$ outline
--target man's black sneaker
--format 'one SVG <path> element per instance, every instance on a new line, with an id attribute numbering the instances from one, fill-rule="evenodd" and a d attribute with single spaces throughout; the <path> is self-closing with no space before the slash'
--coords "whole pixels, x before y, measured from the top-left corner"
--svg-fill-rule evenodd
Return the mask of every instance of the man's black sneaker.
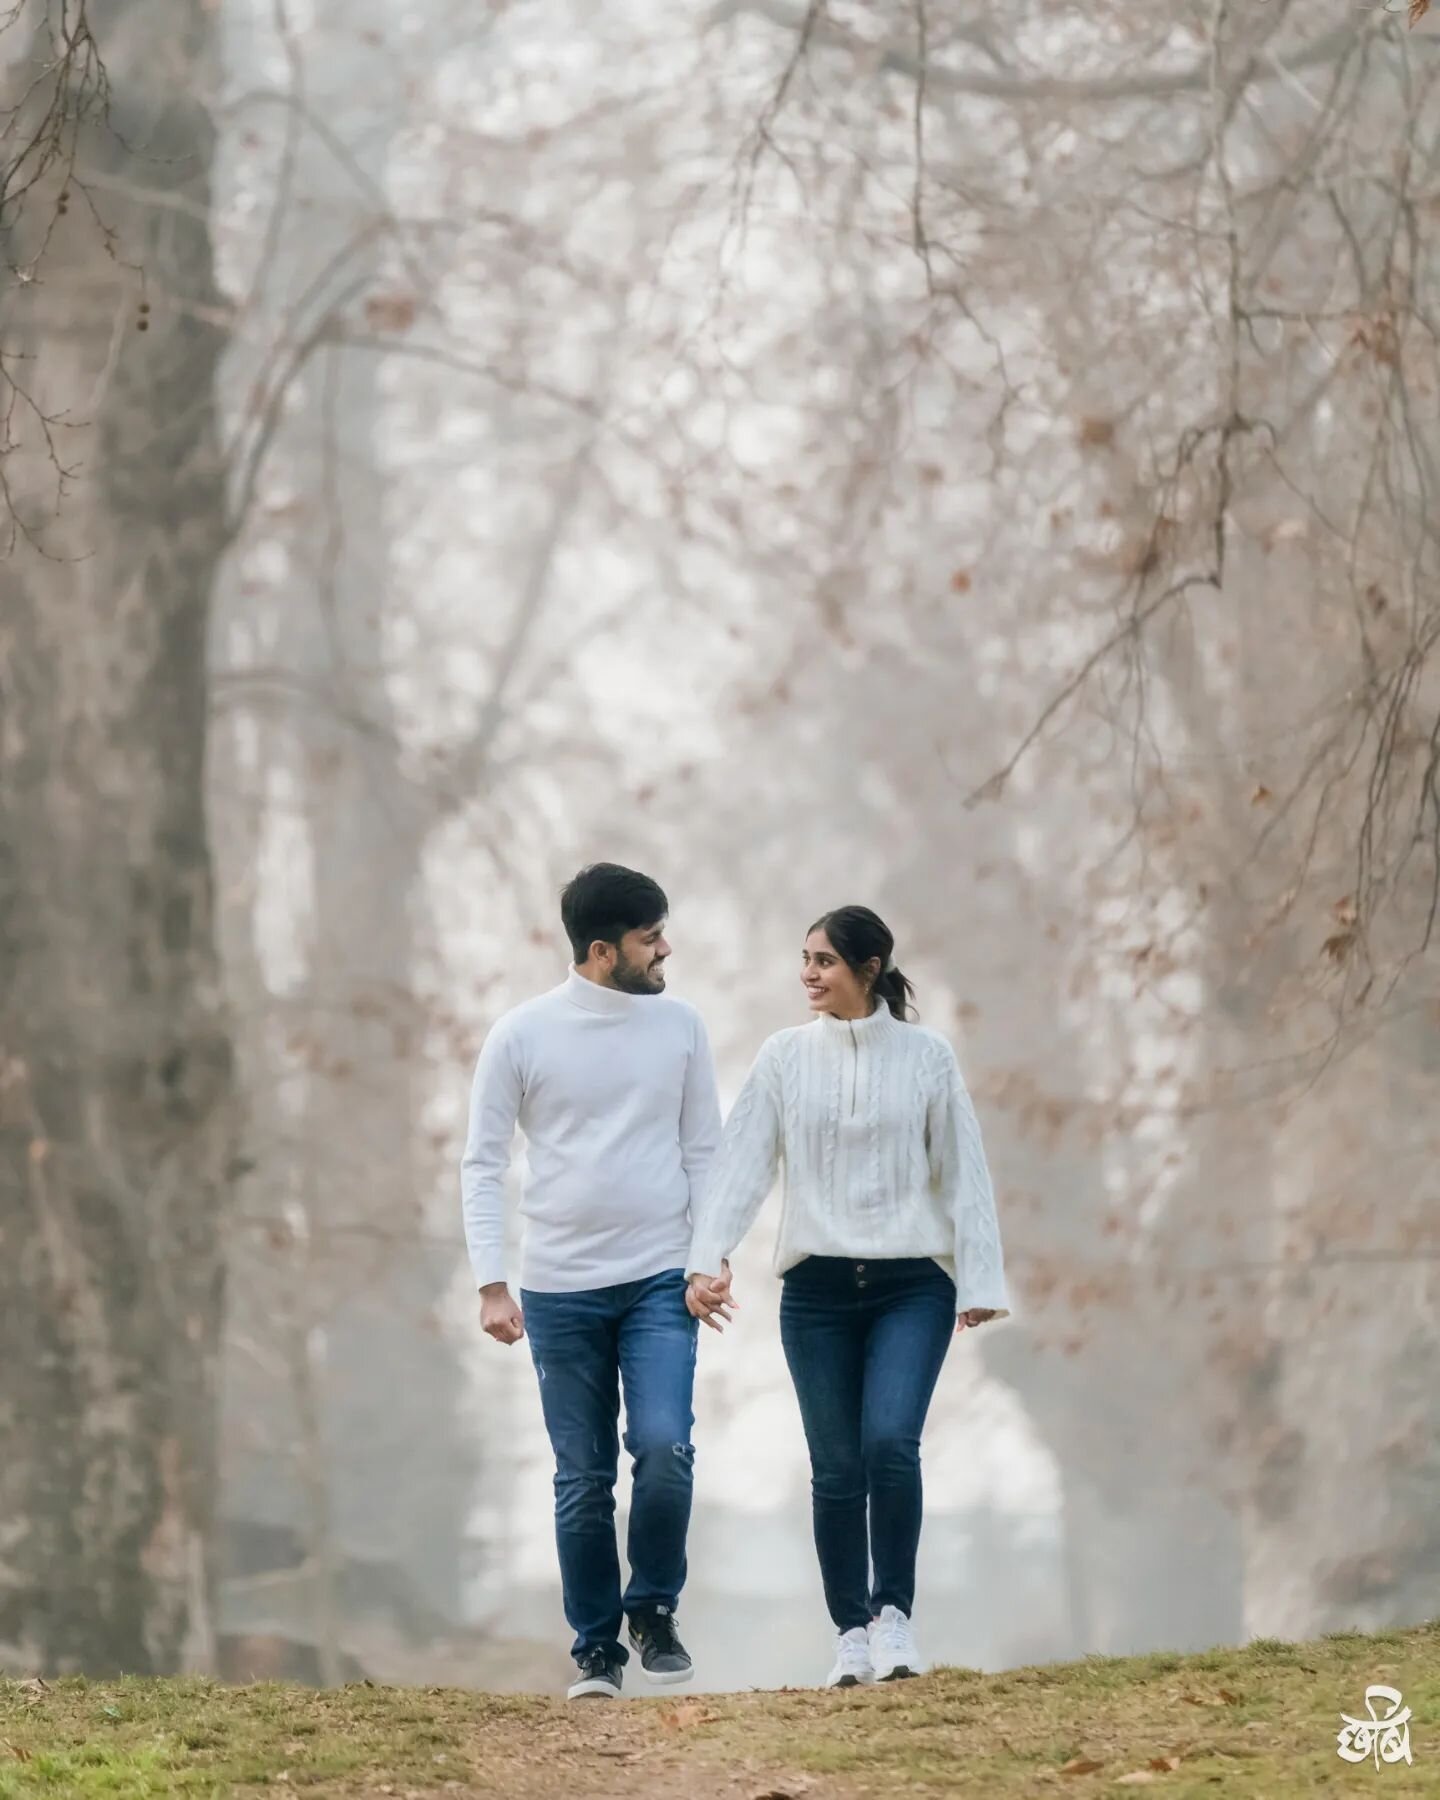
<path id="1" fill-rule="evenodd" d="M 567 1699 L 589 1697 L 614 1699 L 620 1696 L 623 1673 L 623 1663 L 614 1649 L 603 1646 L 593 1646 L 576 1657 L 577 1676 L 567 1690 Z"/>
<path id="2" fill-rule="evenodd" d="M 673 1613 L 666 1607 L 657 1606 L 632 1614 L 629 1621 L 629 1642 L 639 1654 L 643 1671 L 652 1682 L 667 1684 L 681 1683 L 689 1679 L 693 1672 L 692 1660 L 678 1637 Z"/>

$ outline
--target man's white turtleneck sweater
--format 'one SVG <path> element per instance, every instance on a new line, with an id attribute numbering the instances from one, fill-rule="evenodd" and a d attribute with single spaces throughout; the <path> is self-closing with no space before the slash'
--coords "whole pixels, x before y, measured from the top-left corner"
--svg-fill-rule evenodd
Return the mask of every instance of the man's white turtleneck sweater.
<path id="1" fill-rule="evenodd" d="M 501 1016 L 486 1038 L 475 1071 L 461 1181 L 465 1233 L 477 1287 L 506 1280 L 504 1185 L 517 1123 L 527 1140 L 527 1174 L 520 1210 L 524 1222 L 519 1286 L 540 1292 L 577 1291 L 637 1280 L 684 1265 L 691 1238 L 690 1209 L 712 1160 L 720 1126 L 718 1095 L 708 1038 L 698 1012 L 686 1002 L 663 995 L 636 996 L 589 981 L 572 966 L 565 983 Z"/>
<path id="2" fill-rule="evenodd" d="M 957 1282 L 957 1311 L 983 1307 L 1008 1314 L 1009 1306 L 993 1194 L 978 1123 L 951 1045 L 940 1033 L 895 1018 L 883 1004 L 862 1020 L 844 1021 L 823 1013 L 806 1026 L 785 1029 L 765 1040 L 731 1112 L 698 1209 L 686 1270 L 714 1276 L 751 1226 L 784 1163 L 784 1195 L 775 1259 L 777 1274 L 810 1255 L 862 1258 L 934 1257 Z"/>

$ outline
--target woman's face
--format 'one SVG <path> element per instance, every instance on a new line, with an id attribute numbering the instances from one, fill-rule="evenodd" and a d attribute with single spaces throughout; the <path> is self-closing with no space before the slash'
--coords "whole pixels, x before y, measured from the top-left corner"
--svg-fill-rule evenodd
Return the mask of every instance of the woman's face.
<path id="1" fill-rule="evenodd" d="M 870 989 L 861 981 L 834 948 L 823 929 L 816 929 L 806 939 L 802 952 L 802 981 L 813 1013 L 828 1013 L 841 1018 L 861 1017 L 870 1009 Z"/>

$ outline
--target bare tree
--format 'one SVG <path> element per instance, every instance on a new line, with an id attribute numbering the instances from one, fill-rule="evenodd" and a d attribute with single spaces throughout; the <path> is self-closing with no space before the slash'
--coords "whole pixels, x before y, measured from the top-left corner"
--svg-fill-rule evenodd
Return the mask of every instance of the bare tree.
<path id="1" fill-rule="evenodd" d="M 210 1537 L 215 1498 L 216 1368 L 223 1284 L 220 1243 L 235 1133 L 231 1048 L 212 940 L 213 893 L 202 784 L 207 732 L 205 646 L 211 589 L 224 539 L 226 504 L 213 398 L 227 315 L 213 278 L 209 229 L 211 13 L 205 6 L 137 0 L 105 6 L 24 5 L 4 19 L 3 401 L 0 452 L 10 538 L 0 622 L 0 1227 L 1 1499 L 7 1538 L 0 1588 L 0 1659 L 52 1670 L 163 1670 L 207 1661 L 211 1642 Z"/>

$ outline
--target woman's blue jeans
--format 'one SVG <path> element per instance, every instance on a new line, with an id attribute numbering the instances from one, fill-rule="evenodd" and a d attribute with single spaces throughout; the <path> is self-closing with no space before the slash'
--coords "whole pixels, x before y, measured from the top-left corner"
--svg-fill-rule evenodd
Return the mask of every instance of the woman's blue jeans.
<path id="1" fill-rule="evenodd" d="M 828 1609 L 838 1631 L 866 1625 L 888 1603 L 911 1615 L 922 1514 L 920 1442 L 927 1410 L 955 1327 L 956 1285 L 932 1258 L 862 1260 L 808 1256 L 784 1275 L 780 1319 L 783 1348 L 796 1390 L 811 1462 L 814 1535 Z"/>

